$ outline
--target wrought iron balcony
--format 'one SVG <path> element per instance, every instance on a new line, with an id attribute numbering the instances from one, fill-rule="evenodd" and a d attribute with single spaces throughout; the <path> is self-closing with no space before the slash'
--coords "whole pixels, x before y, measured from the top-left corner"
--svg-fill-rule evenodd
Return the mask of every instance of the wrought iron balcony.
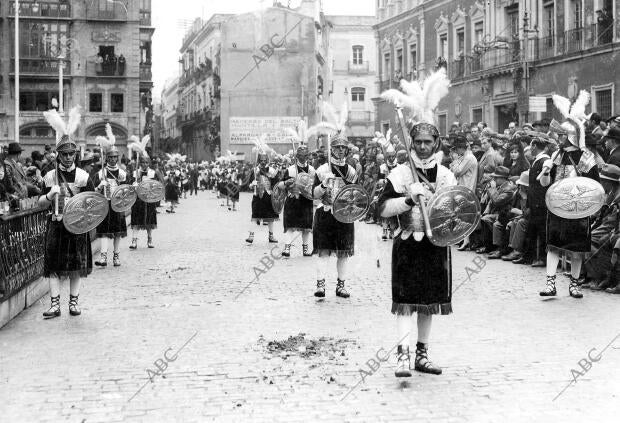
<path id="1" fill-rule="evenodd" d="M 86 20 L 113 21 L 127 21 L 129 17 L 128 12 L 127 0 L 116 0 L 113 2 L 106 0 L 92 0 L 86 8 Z"/>
<path id="2" fill-rule="evenodd" d="M 58 59 L 54 58 L 19 58 L 20 74 L 49 75 L 58 76 Z M 66 75 L 70 73 L 71 69 L 71 64 L 70 60 L 63 60 L 63 71 Z M 11 61 L 11 73 L 15 72 L 14 58 Z"/>
<path id="3" fill-rule="evenodd" d="M 71 18 L 71 7 L 69 2 L 47 1 L 19 1 L 20 9 L 20 17 L 68 18 Z M 14 1 L 9 4 L 9 16 L 15 16 L 15 3 Z"/>
<path id="4" fill-rule="evenodd" d="M 349 124 L 362 123 L 371 123 L 375 124 L 372 118 L 372 112 L 370 111 L 361 111 L 351 110 L 350 112 L 349 110 L 348 120 Z"/>
<path id="5" fill-rule="evenodd" d="M 147 81 L 151 81 L 152 79 L 152 71 L 151 64 L 149 63 L 141 63 L 140 66 L 140 80 Z"/>
<path id="6" fill-rule="evenodd" d="M 353 63 L 352 61 L 348 61 L 348 71 L 349 73 L 358 74 L 367 74 L 369 71 L 369 62 L 367 61 L 363 61 L 360 63 Z"/>

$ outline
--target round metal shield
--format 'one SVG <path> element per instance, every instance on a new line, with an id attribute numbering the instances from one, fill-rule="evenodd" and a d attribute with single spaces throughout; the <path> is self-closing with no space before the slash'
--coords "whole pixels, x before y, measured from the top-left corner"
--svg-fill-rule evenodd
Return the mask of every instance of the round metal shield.
<path id="1" fill-rule="evenodd" d="M 73 234 L 82 234 L 90 231 L 98 226 L 107 216 L 109 209 L 108 201 L 103 194 L 95 192 L 82 192 L 66 200 L 63 210 L 63 222 L 66 229 Z"/>
<path id="2" fill-rule="evenodd" d="M 313 200 L 313 187 L 314 181 L 313 177 L 309 174 L 304 172 L 298 174 L 295 181 L 295 185 L 299 191 L 302 196 L 310 200 Z"/>
<path id="3" fill-rule="evenodd" d="M 481 216 L 481 209 L 479 201 L 473 191 L 467 188 L 460 186 L 443 187 L 434 193 L 427 205 L 427 211 L 430 225 L 433 235 L 431 241 L 434 245 L 443 246 L 453 245 L 459 243 L 474 231 L 480 222 Z"/>
<path id="4" fill-rule="evenodd" d="M 332 212 L 337 221 L 344 223 L 351 223 L 365 216 L 370 204 L 370 199 L 367 193 L 361 185 L 355 184 L 351 184 L 340 189 L 335 198 L 332 207 Z"/>
<path id="5" fill-rule="evenodd" d="M 136 191 L 134 187 L 126 184 L 124 184 L 115 188 L 112 193 L 111 204 L 112 210 L 119 213 L 123 213 L 129 211 L 132 207 L 136 201 L 137 197 Z"/>
<path id="6" fill-rule="evenodd" d="M 279 214 L 282 210 L 284 206 L 287 196 L 287 192 L 286 188 L 283 184 L 279 183 L 275 185 L 272 191 L 271 200 L 273 209 L 276 214 Z"/>
<path id="7" fill-rule="evenodd" d="M 550 186 L 545 195 L 545 202 L 550 212 L 560 217 L 568 219 L 578 219 L 590 216 L 598 212 L 605 203 L 605 194 L 604 189 L 600 183 L 592 179 L 584 177 L 569 177 L 556 182 Z"/>
<path id="8" fill-rule="evenodd" d="M 154 180 L 143 180 L 136 189 L 137 197 L 146 203 L 154 203 L 163 200 L 165 192 L 164 190 L 164 186 L 161 182 Z"/>

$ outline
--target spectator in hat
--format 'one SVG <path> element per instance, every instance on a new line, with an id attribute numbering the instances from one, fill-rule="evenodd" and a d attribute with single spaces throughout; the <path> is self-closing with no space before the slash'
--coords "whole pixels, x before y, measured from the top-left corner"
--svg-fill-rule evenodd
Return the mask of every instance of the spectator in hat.
<path id="1" fill-rule="evenodd" d="M 498 221 L 505 227 L 509 220 L 509 214 L 514 196 L 517 190 L 516 185 L 509 180 L 509 169 L 503 166 L 498 166 L 490 176 L 491 180 L 487 189 L 488 202 L 482 217 L 482 231 L 483 247 L 479 248 L 476 252 L 480 254 L 494 252 L 488 258 L 499 258 L 506 253 L 499 250 L 496 251 L 493 244 L 492 231 L 494 223 Z"/>
<path id="2" fill-rule="evenodd" d="M 23 150 L 19 143 L 13 142 L 8 145 L 7 155 L 4 161 L 5 174 L 4 179 L 4 185 L 8 196 L 13 200 L 23 199 L 28 197 L 28 190 L 25 170 L 24 170 L 19 162 L 20 155 Z"/>
<path id="3" fill-rule="evenodd" d="M 620 264 L 617 259 L 620 252 L 620 231 L 619 224 L 620 214 L 619 197 L 620 193 L 619 186 L 620 169 L 609 166 L 600 171 L 600 181 L 607 194 L 606 204 L 602 208 L 598 217 L 592 225 L 591 234 L 591 244 L 592 256 L 583 264 L 586 277 L 586 282 L 582 287 L 594 290 L 607 290 L 611 293 L 620 294 L 619 278 Z"/>
<path id="4" fill-rule="evenodd" d="M 499 240 L 503 239 L 507 239 L 508 243 L 508 248 L 512 250 L 510 253 L 502 256 L 502 260 L 507 261 L 517 260 L 522 257 L 526 246 L 526 240 L 529 217 L 529 211 L 527 208 L 527 198 L 529 183 L 529 170 L 522 172 L 516 183 L 518 190 L 513 202 L 513 206 L 510 212 L 511 219 L 506 226 L 505 233 L 501 232 L 501 225 L 498 220 L 494 225 L 494 233 L 493 237 Z M 506 238 L 505 234 L 509 235 Z"/>
<path id="5" fill-rule="evenodd" d="M 620 166 L 620 148 L 620 127 L 611 127 L 603 138 L 605 142 L 605 146 L 609 152 L 609 155 L 607 159 L 606 163 L 611 164 L 616 166 Z"/>

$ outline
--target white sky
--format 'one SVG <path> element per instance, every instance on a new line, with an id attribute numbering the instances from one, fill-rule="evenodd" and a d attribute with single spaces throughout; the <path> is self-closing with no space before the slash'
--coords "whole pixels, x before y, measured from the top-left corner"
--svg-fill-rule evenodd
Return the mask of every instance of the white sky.
<path id="1" fill-rule="evenodd" d="M 152 57 L 153 63 L 153 78 L 154 82 L 153 97 L 159 98 L 163 87 L 166 80 L 177 75 L 179 50 L 185 32 L 180 25 L 181 20 L 191 20 L 202 16 L 205 20 L 209 18 L 215 13 L 244 13 L 273 5 L 273 0 L 152 0 L 152 24 L 155 28 Z M 374 0 L 323 0 L 324 13 L 334 15 L 374 15 Z M 301 0 L 290 0 L 291 7 L 297 7 Z M 289 0 L 279 0 L 285 6 Z"/>

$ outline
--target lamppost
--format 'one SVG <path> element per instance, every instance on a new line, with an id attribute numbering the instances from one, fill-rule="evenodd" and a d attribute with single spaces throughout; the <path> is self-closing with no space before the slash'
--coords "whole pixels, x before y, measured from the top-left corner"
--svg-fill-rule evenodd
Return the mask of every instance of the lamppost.
<path id="1" fill-rule="evenodd" d="M 523 64 L 524 94 L 522 98 L 527 100 L 527 103 L 523 105 L 524 123 L 529 119 L 529 104 L 530 86 L 529 82 L 530 78 L 529 61 L 528 63 L 529 55 L 529 34 L 534 33 L 538 34 L 538 25 L 534 25 L 534 29 L 530 29 L 529 24 L 530 20 L 526 9 L 523 18 L 523 26 L 522 30 L 524 35 L 522 52 Z"/>
<path id="2" fill-rule="evenodd" d="M 19 61 L 19 11 L 20 7 L 19 0 L 15 0 L 14 6 L 15 12 L 15 43 L 14 47 L 15 51 L 14 63 L 15 71 L 15 80 L 14 84 L 15 88 L 15 93 L 14 97 L 15 101 L 14 107 L 15 117 L 15 123 L 14 134 L 15 142 L 19 143 L 19 113 L 20 91 L 19 77 L 20 72 Z M 31 10 L 35 13 L 37 13 L 39 8 L 39 3 L 36 1 L 31 4 Z"/>

